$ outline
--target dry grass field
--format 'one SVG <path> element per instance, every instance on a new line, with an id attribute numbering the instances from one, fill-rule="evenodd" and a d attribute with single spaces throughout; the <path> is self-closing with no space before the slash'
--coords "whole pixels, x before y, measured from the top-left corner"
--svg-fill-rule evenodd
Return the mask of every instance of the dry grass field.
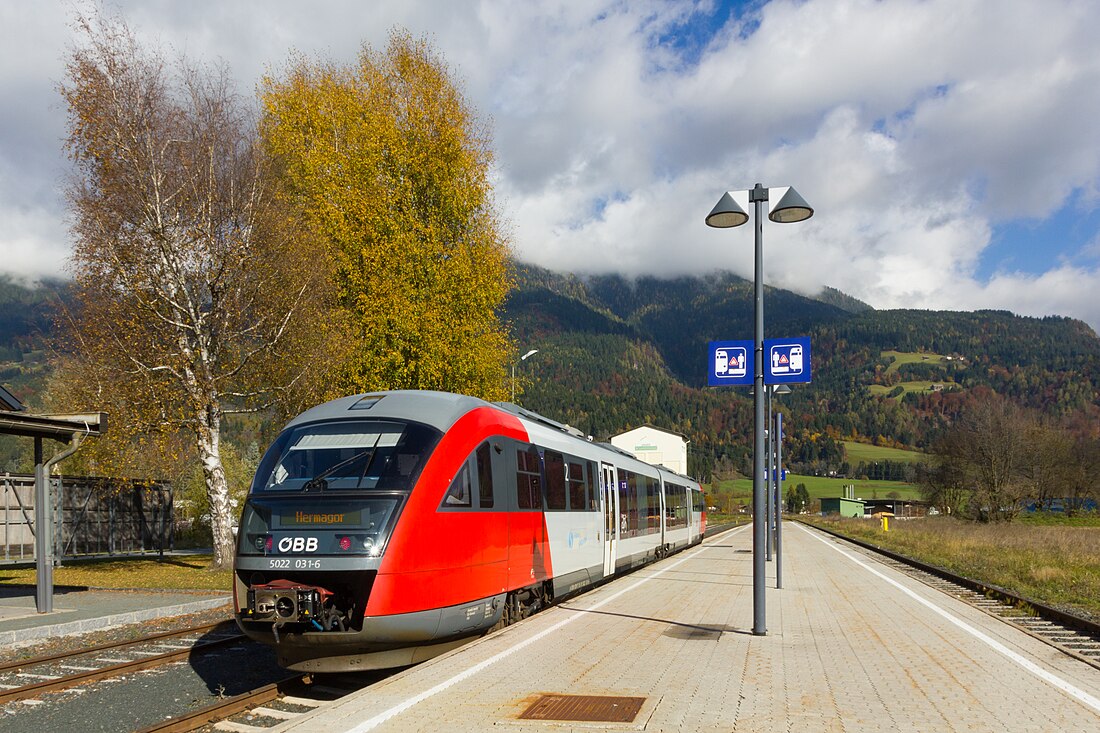
<path id="1" fill-rule="evenodd" d="M 1083 522 L 1079 525 L 1043 525 L 1024 523 L 979 524 L 943 517 L 890 522 L 890 531 L 884 532 L 877 520 L 812 518 L 811 522 L 916 558 L 991 585 L 995 585 L 1047 604 L 1062 607 L 1100 619 L 1100 526 Z"/>

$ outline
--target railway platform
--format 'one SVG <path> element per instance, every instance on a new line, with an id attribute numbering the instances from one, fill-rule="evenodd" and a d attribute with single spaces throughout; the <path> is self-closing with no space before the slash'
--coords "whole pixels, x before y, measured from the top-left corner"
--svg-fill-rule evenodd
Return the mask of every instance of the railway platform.
<path id="1" fill-rule="evenodd" d="M 39 614 L 36 608 L 36 588 L 32 586 L 0 586 L 0 645 L 10 648 L 35 644 L 54 637 L 88 633 L 107 628 L 165 617 L 189 614 L 225 606 L 229 617 L 231 599 L 228 593 L 205 593 L 190 591 L 171 592 L 91 589 L 55 586 L 52 612 Z"/>
<path id="2" fill-rule="evenodd" d="M 784 524 L 783 590 L 769 577 L 766 636 L 753 636 L 751 526 L 719 534 L 692 548 L 428 662 L 406 670 L 329 705 L 271 729 L 278 731 L 580 731 L 597 730 L 694 731 L 1100 731 L 1100 669 L 1063 653 L 1014 626 L 894 570 L 849 546 L 799 524 Z"/>

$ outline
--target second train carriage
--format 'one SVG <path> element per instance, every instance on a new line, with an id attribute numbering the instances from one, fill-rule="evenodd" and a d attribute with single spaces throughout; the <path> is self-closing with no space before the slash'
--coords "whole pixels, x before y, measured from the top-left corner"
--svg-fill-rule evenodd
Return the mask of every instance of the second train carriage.
<path id="1" fill-rule="evenodd" d="M 438 392 L 396 391 L 342 398 L 311 409 L 291 421 L 262 458 L 242 515 L 235 566 L 234 598 L 238 623 L 249 636 L 275 645 L 280 664 L 303 671 L 336 671 L 404 666 L 432 657 L 498 625 L 510 623 L 555 600 L 700 541 L 706 528 L 702 491 L 693 479 L 643 462 L 611 446 L 594 443 L 569 428 L 512 405 L 492 404 L 470 397 Z"/>

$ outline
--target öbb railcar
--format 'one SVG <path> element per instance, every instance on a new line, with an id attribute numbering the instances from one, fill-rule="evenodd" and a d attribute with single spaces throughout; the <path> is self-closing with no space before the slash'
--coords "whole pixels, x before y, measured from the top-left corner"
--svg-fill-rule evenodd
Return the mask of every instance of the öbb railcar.
<path id="1" fill-rule="evenodd" d="M 341 398 L 310 409 L 291 421 L 263 456 L 242 513 L 235 564 L 234 595 L 237 622 L 248 636 L 275 646 L 280 664 L 295 670 L 327 672 L 398 667 L 428 659 L 500 625 L 509 624 L 550 603 L 702 540 L 706 523 L 702 492 L 694 479 L 641 461 L 611 446 L 591 442 L 572 429 L 515 406 L 441 392 L 394 391 Z"/>

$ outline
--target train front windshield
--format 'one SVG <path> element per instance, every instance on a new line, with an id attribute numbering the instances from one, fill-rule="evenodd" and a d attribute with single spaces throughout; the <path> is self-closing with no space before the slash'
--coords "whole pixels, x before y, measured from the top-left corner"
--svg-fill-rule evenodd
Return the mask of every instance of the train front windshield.
<path id="1" fill-rule="evenodd" d="M 238 542 L 240 555 L 273 555 L 302 552 L 313 554 L 381 554 L 402 505 L 441 436 L 437 430 L 413 423 L 363 420 L 310 424 L 284 431 L 266 453 L 259 466 L 242 517 Z"/>
<path id="2" fill-rule="evenodd" d="M 409 491 L 441 436 L 438 431 L 418 424 L 393 421 L 340 421 L 305 425 L 283 432 L 263 457 L 252 486 L 251 493 L 357 491 L 370 489 Z"/>

